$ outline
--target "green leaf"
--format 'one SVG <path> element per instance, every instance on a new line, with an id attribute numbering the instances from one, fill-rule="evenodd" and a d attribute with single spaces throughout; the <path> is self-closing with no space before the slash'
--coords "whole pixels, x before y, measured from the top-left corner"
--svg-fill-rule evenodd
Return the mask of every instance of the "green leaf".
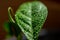
<path id="1" fill-rule="evenodd" d="M 22 31 L 26 36 L 28 40 L 37 40 L 37 39 L 39 35 L 38 34 L 42 27 L 47 17 L 48 9 L 47 11 L 47 7 L 41 2 L 35 1 L 34 2 L 30 2 L 24 3 L 20 6 L 19 7 L 17 11 L 16 10 L 15 18 L 16 22 Z"/>
<path id="2" fill-rule="evenodd" d="M 21 30 L 18 26 L 17 24 L 9 22 L 5 22 L 4 24 L 4 28 L 7 33 L 8 33 L 7 36 L 13 36 L 15 33 L 15 35 L 17 38 L 19 34 L 20 36 Z"/>

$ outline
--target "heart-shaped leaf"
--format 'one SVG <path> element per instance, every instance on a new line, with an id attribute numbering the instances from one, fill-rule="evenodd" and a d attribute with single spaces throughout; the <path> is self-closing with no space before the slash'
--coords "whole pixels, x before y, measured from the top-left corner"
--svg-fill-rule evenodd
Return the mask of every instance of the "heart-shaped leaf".
<path id="1" fill-rule="evenodd" d="M 29 2 L 25 3 L 20 6 L 19 7 L 17 11 L 16 12 L 15 16 L 16 22 L 22 31 L 26 36 L 28 40 L 37 40 L 38 36 L 38 34 L 44 23 L 47 17 L 47 13 L 48 13 L 46 6 L 41 2 L 35 1 L 33 2 Z"/>

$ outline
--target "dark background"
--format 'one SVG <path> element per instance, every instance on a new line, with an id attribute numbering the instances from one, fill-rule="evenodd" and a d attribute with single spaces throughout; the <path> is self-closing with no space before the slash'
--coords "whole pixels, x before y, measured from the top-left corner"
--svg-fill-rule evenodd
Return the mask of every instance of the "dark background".
<path id="1" fill-rule="evenodd" d="M 39 0 L 41 1 L 47 6 L 48 10 L 48 16 L 43 28 L 47 30 L 48 32 L 53 33 L 54 32 L 55 33 L 59 33 L 60 31 L 60 1 L 58 0 Z M 31 0 L 0 0 L 0 40 L 3 40 L 5 37 L 6 33 L 4 29 L 3 28 L 3 23 L 6 21 L 8 21 L 8 11 L 7 10 L 10 5 L 13 9 L 14 10 L 14 14 L 15 12 L 20 4 L 21 4 L 28 1 L 33 1 Z"/>

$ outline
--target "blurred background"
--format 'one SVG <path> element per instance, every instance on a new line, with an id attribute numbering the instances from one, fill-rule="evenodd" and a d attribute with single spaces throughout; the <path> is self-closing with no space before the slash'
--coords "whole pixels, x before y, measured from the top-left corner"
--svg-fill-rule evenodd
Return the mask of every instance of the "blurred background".
<path id="1" fill-rule="evenodd" d="M 41 31 L 39 38 L 39 40 L 52 40 L 57 39 L 55 40 L 60 40 L 60 35 L 59 37 L 60 33 L 60 0 L 39 0 L 41 1 L 47 6 L 48 10 L 48 16 L 46 21 Z M 34 1 L 32 0 L 0 0 L 0 40 L 4 40 L 7 33 L 6 32 L 3 27 L 3 23 L 6 21 L 8 21 L 8 11 L 7 10 L 10 5 L 13 9 L 14 11 L 15 14 L 15 12 L 19 6 L 21 4 L 28 1 Z"/>

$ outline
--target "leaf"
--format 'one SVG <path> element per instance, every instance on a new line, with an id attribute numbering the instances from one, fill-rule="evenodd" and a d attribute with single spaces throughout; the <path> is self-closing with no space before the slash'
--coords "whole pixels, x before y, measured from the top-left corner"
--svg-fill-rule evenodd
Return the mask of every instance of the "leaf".
<path id="1" fill-rule="evenodd" d="M 48 9 L 47 11 L 47 7 L 41 2 L 35 1 L 34 2 L 30 2 L 24 3 L 20 6 L 19 7 L 17 11 L 16 10 L 15 18 L 16 22 L 22 31 L 26 36 L 28 40 L 37 40 L 37 39 L 39 35 L 38 34 L 42 27 L 47 17 Z"/>
<path id="2" fill-rule="evenodd" d="M 5 22 L 4 24 L 4 28 L 7 33 L 11 34 L 12 32 L 11 28 L 12 30 L 10 23 L 11 22 Z"/>
<path id="3" fill-rule="evenodd" d="M 13 36 L 15 33 L 16 38 L 19 34 L 20 36 L 21 30 L 18 26 L 17 24 L 9 22 L 5 22 L 4 24 L 4 28 L 7 33 L 8 33 L 7 36 Z"/>

